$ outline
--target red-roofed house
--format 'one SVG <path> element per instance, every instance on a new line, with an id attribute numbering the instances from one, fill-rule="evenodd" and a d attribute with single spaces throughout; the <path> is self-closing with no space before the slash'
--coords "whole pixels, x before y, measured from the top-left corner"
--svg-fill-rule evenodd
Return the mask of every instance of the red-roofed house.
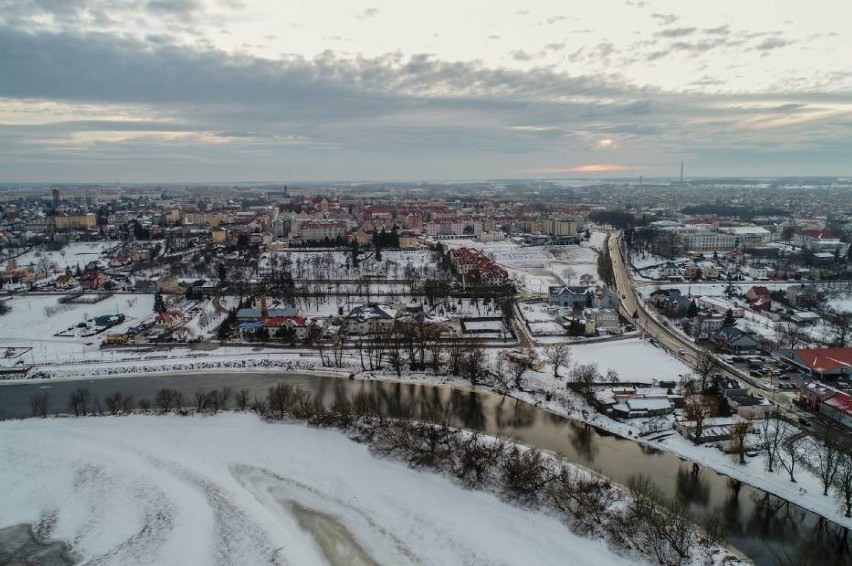
<path id="1" fill-rule="evenodd" d="M 748 289 L 745 295 L 747 299 L 750 303 L 762 298 L 768 299 L 770 296 L 770 292 L 767 287 L 763 286 L 753 286 Z"/>
<path id="2" fill-rule="evenodd" d="M 816 377 L 837 379 L 843 376 L 848 377 L 852 371 L 852 348 L 815 348 L 811 349 L 796 349 L 788 351 L 784 357 Z"/>
<path id="3" fill-rule="evenodd" d="M 268 332 L 270 337 L 281 337 L 290 332 L 297 339 L 302 340 L 306 338 L 308 333 L 308 327 L 306 318 L 302 316 L 297 315 L 295 316 L 279 316 L 267 318 L 263 323 Z"/>
<path id="4" fill-rule="evenodd" d="M 833 419 L 843 424 L 848 428 L 852 428 L 852 396 L 841 392 L 833 395 L 823 401 L 820 407 L 820 412 Z"/>

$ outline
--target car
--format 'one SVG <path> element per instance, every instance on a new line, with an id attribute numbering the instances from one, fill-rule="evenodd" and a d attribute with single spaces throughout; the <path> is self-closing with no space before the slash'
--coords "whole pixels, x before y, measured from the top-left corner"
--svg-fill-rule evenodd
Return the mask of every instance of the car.
<path id="1" fill-rule="evenodd" d="M 799 416 L 798 420 L 799 424 L 800 424 L 805 427 L 810 427 L 811 425 L 811 421 L 807 418 Z"/>
<path id="2" fill-rule="evenodd" d="M 679 349 L 678 351 L 678 355 L 682 356 L 686 356 L 687 353 L 685 349 Z"/>

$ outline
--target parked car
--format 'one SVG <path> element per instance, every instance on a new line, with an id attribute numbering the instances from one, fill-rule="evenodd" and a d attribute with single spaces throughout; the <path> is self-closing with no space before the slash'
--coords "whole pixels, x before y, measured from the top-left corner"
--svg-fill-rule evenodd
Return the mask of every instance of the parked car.
<path id="1" fill-rule="evenodd" d="M 806 427 L 810 427 L 812 422 L 808 419 L 800 416 L 798 419 L 799 424 Z"/>

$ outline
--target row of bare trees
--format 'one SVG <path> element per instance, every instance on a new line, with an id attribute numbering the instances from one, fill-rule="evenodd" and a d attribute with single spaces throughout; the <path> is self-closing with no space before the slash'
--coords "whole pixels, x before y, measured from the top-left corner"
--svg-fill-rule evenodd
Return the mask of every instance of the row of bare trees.
<path id="1" fill-rule="evenodd" d="M 146 399 L 134 400 L 134 396 L 115 391 L 101 400 L 97 396 L 93 397 L 87 388 L 77 388 L 68 395 L 68 411 L 76 416 L 126 415 L 136 412 L 147 412 L 153 409 L 160 413 L 176 412 L 181 414 L 200 413 L 209 413 L 214 414 L 231 408 L 242 411 L 250 407 L 249 391 L 245 389 L 236 392 L 228 386 L 208 391 L 199 388 L 192 396 L 184 395 L 181 391 L 168 388 L 160 389 L 155 395 L 153 407 L 150 401 Z M 30 406 L 33 416 L 45 418 L 50 413 L 49 404 L 50 399 L 47 392 L 37 392 L 30 397 Z"/>

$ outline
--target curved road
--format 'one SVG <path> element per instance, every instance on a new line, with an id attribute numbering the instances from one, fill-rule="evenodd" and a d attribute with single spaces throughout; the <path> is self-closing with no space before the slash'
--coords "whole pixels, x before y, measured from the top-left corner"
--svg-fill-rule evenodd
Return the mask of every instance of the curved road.
<path id="1" fill-rule="evenodd" d="M 618 292 L 621 297 L 620 311 L 626 319 L 633 320 L 636 327 L 647 332 L 659 346 L 680 357 L 693 368 L 697 367 L 699 356 L 709 354 L 715 357 L 718 366 L 712 373 L 719 373 L 726 377 L 735 379 L 754 395 L 770 396 L 776 404 L 776 408 L 780 415 L 790 422 L 797 423 L 800 416 L 807 416 L 812 422 L 810 428 L 801 431 L 823 439 L 827 429 L 835 429 L 835 437 L 846 451 L 852 453 L 852 435 L 838 429 L 836 424 L 825 419 L 822 415 L 809 413 L 797 408 L 792 402 L 796 394 L 774 390 L 757 381 L 749 375 L 725 363 L 710 351 L 703 348 L 662 323 L 645 309 L 643 301 L 638 295 L 624 258 L 620 231 L 612 231 L 609 236 L 608 245 Z"/>

